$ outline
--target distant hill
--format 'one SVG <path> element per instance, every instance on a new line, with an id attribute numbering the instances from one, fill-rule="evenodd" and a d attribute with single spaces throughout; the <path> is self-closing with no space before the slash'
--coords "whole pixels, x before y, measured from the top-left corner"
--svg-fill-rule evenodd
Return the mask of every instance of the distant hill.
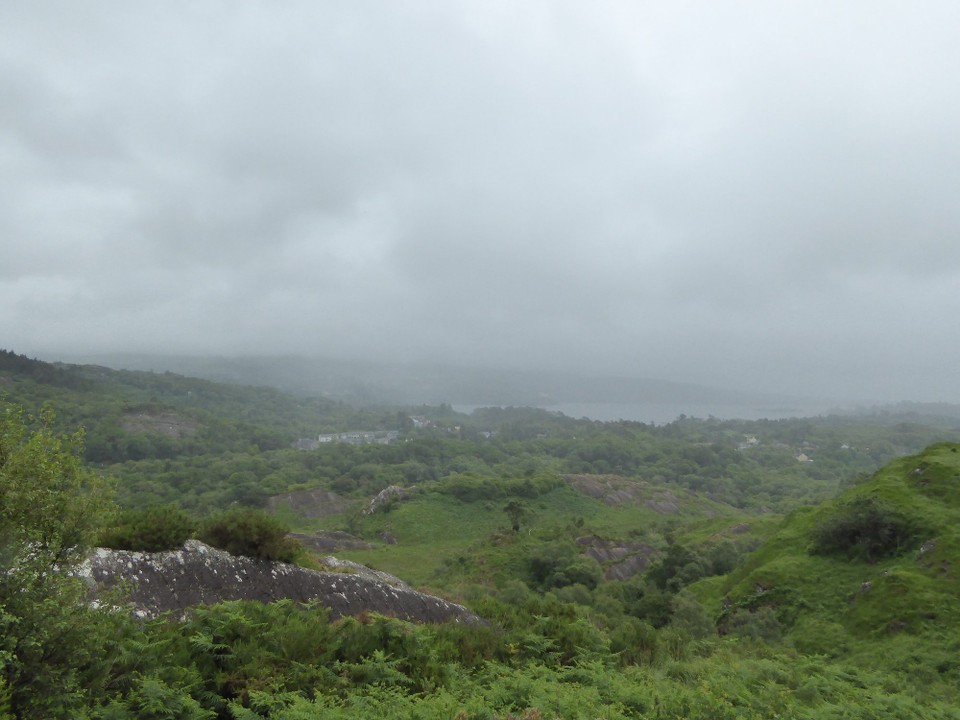
<path id="1" fill-rule="evenodd" d="M 433 404 L 521 406 L 549 407 L 553 405 L 582 403 L 669 404 L 696 406 L 732 406 L 797 407 L 796 415 L 813 414 L 810 399 L 779 396 L 645 378 L 600 376 L 552 371 L 457 367 L 447 365 L 360 362 L 304 357 L 194 357 L 121 354 L 78 357 L 73 361 L 88 363 L 93 362 L 134 370 L 168 371 L 227 383 L 270 386 L 301 396 L 320 396 L 360 405 L 406 405 Z"/>
<path id="2" fill-rule="evenodd" d="M 396 423 L 395 413 L 386 419 L 326 398 L 298 398 L 271 387 L 219 383 L 169 372 L 115 370 L 101 365 L 52 363 L 26 357 L 9 350 L 0 350 L 0 397 L 37 414 L 45 404 L 54 407 L 61 426 L 66 429 L 86 428 L 86 458 L 95 462 L 114 462 L 152 457 L 168 458 L 180 455 L 245 450 L 253 446 L 263 450 L 288 447 L 295 438 L 325 432 L 341 431 L 358 428 L 393 429 Z"/>
<path id="3" fill-rule="evenodd" d="M 903 421 L 920 421 L 930 424 L 936 424 L 946 427 L 957 427 L 960 422 L 960 404 L 937 402 L 904 402 L 866 407 L 857 407 L 850 410 L 850 415 L 861 418 L 882 420 L 893 417 Z"/>

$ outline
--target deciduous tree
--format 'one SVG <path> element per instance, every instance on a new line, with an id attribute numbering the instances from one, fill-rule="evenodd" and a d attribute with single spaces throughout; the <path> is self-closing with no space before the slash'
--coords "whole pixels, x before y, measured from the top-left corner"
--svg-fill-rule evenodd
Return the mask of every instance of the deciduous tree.
<path id="1" fill-rule="evenodd" d="M 102 480 L 81 465 L 82 433 L 64 437 L 52 431 L 53 413 L 43 413 L 39 419 L 26 418 L 21 408 L 7 407 L 0 410 L 0 703 L 6 702 L 7 708 L 0 707 L 0 717 L 5 709 L 18 717 L 63 717 L 76 716 L 102 665 L 102 650 L 94 628 L 101 618 L 89 607 L 84 582 L 73 572 L 82 560 L 108 506 L 108 496 Z"/>

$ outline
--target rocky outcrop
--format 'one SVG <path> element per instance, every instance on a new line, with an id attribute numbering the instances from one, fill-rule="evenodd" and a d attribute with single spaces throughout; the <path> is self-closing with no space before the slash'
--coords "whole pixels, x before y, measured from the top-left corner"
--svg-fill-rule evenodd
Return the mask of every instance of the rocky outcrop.
<path id="1" fill-rule="evenodd" d="M 651 559 L 657 552 L 654 547 L 646 543 L 622 540 L 610 540 L 591 535 L 577 538 L 576 542 L 584 548 L 584 554 L 593 558 L 604 567 L 604 577 L 609 580 L 624 580 L 644 572 L 647 568 Z"/>
<path id="2" fill-rule="evenodd" d="M 397 588 L 412 590 L 405 582 L 395 576 L 382 571 L 376 570 L 352 561 L 339 559 L 332 556 L 320 557 L 321 563 L 332 571 L 339 573 L 345 573 L 362 577 Z"/>
<path id="3" fill-rule="evenodd" d="M 451 621 L 466 623 L 484 623 L 481 619 L 459 605 L 412 590 L 392 576 L 361 573 L 354 564 L 339 566 L 352 572 L 320 572 L 292 565 L 234 556 L 194 540 L 188 540 L 180 550 L 156 553 L 96 549 L 80 569 L 80 573 L 88 582 L 95 597 L 107 589 L 121 589 L 135 613 L 143 617 L 153 617 L 165 612 L 182 612 L 192 607 L 232 600 L 249 600 L 265 602 L 289 599 L 299 602 L 316 602 L 329 609 L 331 619 L 364 613 L 376 613 L 414 622 L 431 623 Z M 388 578 L 397 582 L 390 585 Z"/>
<path id="4" fill-rule="evenodd" d="M 390 503 L 407 500 L 419 491 L 418 486 L 412 486 L 405 488 L 394 485 L 390 485 L 375 496 L 366 508 L 361 512 L 365 515 L 371 515 Z"/>
<path id="5" fill-rule="evenodd" d="M 602 500 L 606 505 L 615 506 L 625 504 L 643 505 L 660 514 L 676 514 L 680 508 L 680 499 L 669 490 L 651 487 L 647 482 L 615 475 L 576 474 L 561 476 L 563 480 L 580 492 L 590 497 Z"/>

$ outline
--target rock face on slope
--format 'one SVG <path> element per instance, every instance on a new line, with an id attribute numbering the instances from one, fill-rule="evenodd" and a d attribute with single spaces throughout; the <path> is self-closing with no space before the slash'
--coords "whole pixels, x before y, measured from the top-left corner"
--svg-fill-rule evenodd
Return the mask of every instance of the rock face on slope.
<path id="1" fill-rule="evenodd" d="M 581 493 L 593 498 L 600 499 L 608 505 L 614 506 L 627 503 L 645 506 L 660 514 L 667 515 L 679 513 L 680 507 L 680 500 L 672 491 L 662 488 L 654 488 L 644 481 L 613 475 L 574 474 L 560 477 Z"/>
<path id="2" fill-rule="evenodd" d="M 469 623 L 484 623 L 481 619 L 461 606 L 410 589 L 398 581 L 396 585 L 385 582 L 391 576 L 353 573 L 319 572 L 292 565 L 234 556 L 194 540 L 188 540 L 180 550 L 157 553 L 132 552 L 97 548 L 80 570 L 96 596 L 97 591 L 123 585 L 135 612 L 144 617 L 152 617 L 167 611 L 184 611 L 191 607 L 231 600 L 252 600 L 266 602 L 289 599 L 299 602 L 315 601 L 329 609 L 331 619 L 371 612 L 415 622 L 432 623 L 450 621 Z"/>
<path id="3" fill-rule="evenodd" d="M 622 540 L 610 540 L 591 535 L 577 538 L 576 542 L 584 548 L 584 554 L 594 558 L 599 563 L 604 566 L 604 577 L 609 580 L 626 580 L 645 571 L 651 559 L 657 553 L 656 549 L 647 543 Z"/>
<path id="4" fill-rule="evenodd" d="M 382 490 L 370 502 L 366 508 L 361 511 L 365 515 L 372 515 L 390 503 L 403 501 L 409 499 L 419 491 L 418 486 L 412 486 L 405 488 L 395 485 L 391 485 Z"/>

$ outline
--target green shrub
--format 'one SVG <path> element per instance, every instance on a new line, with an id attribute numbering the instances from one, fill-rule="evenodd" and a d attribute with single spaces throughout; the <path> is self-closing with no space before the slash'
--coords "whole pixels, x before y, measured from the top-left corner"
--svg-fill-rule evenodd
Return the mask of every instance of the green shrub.
<path id="1" fill-rule="evenodd" d="M 678 543 L 671 542 L 664 556 L 647 571 L 646 577 L 661 589 L 676 592 L 710 573 L 710 563 L 694 551 Z"/>
<path id="2" fill-rule="evenodd" d="M 839 623 L 823 618 L 815 616 L 808 616 L 801 619 L 791 630 L 790 637 L 796 649 L 803 654 L 812 655 L 822 655 L 830 657 L 839 657 L 850 650 L 851 638 L 845 627 Z"/>
<path id="3" fill-rule="evenodd" d="M 248 508 L 233 508 L 213 516 L 205 522 L 199 534 L 199 539 L 208 544 L 233 554 L 260 559 L 285 562 L 295 562 L 302 553 L 302 547 L 294 540 L 288 536 L 289 529 L 277 519 L 265 511 Z"/>
<path id="4" fill-rule="evenodd" d="M 657 658 L 659 650 L 659 643 L 657 631 L 649 623 L 633 618 L 625 618 L 617 627 L 612 630 L 610 637 L 610 650 L 617 656 L 620 665 L 645 664 L 652 664 Z"/>
<path id="5" fill-rule="evenodd" d="M 767 643 L 778 643 L 783 637 L 783 627 L 779 620 L 775 611 L 769 607 L 760 607 L 754 611 L 739 609 L 730 615 L 723 629 L 730 634 L 743 638 L 750 638 L 756 640 L 761 640 Z"/>
<path id="6" fill-rule="evenodd" d="M 689 591 L 682 591 L 672 599 L 672 616 L 669 625 L 683 630 L 695 639 L 701 639 L 713 635 L 715 631 L 714 623 L 701 603 Z"/>
<path id="7" fill-rule="evenodd" d="M 562 485 L 563 481 L 553 474 L 540 473 L 530 477 L 515 478 L 509 477 L 482 477 L 472 473 L 453 473 L 443 480 L 436 488 L 438 492 L 454 496 L 464 502 L 472 502 L 502 498 L 515 497 L 534 499 L 546 494 Z"/>
<path id="8" fill-rule="evenodd" d="M 103 717 L 118 720 L 163 720 L 175 718 L 179 720 L 211 720 L 217 716 L 213 711 L 205 709 L 183 687 L 172 687 L 159 677 L 150 677 L 134 676 L 134 686 L 123 701 L 115 700 L 103 710 Z"/>
<path id="9" fill-rule="evenodd" d="M 188 514 L 175 506 L 165 505 L 139 510 L 124 511 L 110 527 L 102 531 L 97 539 L 98 546 L 122 550 L 153 552 L 177 549 L 196 531 L 197 522 Z"/>
<path id="10" fill-rule="evenodd" d="M 817 554 L 839 554 L 854 559 L 862 559 L 872 563 L 884 557 L 894 555 L 911 545 L 918 535 L 917 528 L 905 515 L 875 496 L 859 496 L 845 503 L 818 525 L 814 532 L 813 552 Z"/>
<path id="11" fill-rule="evenodd" d="M 602 569 L 594 558 L 577 554 L 575 546 L 567 542 L 557 541 L 540 544 L 531 551 L 527 560 L 529 575 L 535 585 L 541 589 L 560 588 L 575 584 L 581 584 L 591 590 L 597 587 L 603 578 Z"/>

